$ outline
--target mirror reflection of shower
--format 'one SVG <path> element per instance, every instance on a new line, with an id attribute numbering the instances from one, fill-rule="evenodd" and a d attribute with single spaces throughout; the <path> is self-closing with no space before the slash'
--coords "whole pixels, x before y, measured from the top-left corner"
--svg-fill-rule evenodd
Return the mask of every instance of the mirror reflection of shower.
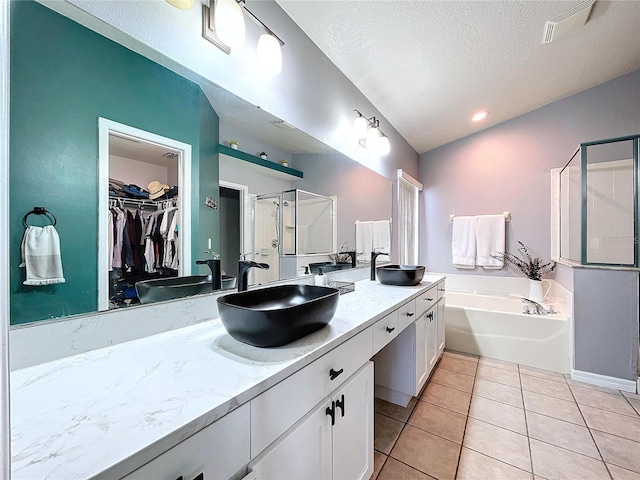
<path id="1" fill-rule="evenodd" d="M 255 221 L 255 233 L 256 261 L 270 264 L 270 270 L 255 271 L 255 282 L 259 283 L 280 279 L 280 274 L 296 266 L 289 259 L 306 255 L 332 254 L 335 250 L 336 233 L 334 223 L 335 219 L 336 199 L 301 190 L 295 189 L 281 192 L 261 195 L 256 198 Z"/>

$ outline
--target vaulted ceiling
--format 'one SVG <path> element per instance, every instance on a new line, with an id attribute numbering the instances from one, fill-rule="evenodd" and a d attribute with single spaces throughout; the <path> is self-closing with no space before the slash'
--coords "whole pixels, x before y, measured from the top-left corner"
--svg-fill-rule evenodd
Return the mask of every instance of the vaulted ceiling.
<path id="1" fill-rule="evenodd" d="M 490 1 L 302 0 L 276 0 L 283 9 L 327 56 L 364 94 L 419 154 L 640 68 L 640 1 L 596 1 L 586 24 L 551 43 L 542 44 L 544 23 L 581 2 L 577 1 Z M 469 118 L 479 109 L 490 112 L 485 122 L 473 123 Z"/>

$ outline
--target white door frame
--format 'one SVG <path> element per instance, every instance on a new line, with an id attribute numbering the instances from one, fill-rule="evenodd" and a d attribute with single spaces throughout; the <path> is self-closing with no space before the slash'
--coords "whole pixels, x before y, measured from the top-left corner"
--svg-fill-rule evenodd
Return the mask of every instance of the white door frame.
<path id="1" fill-rule="evenodd" d="M 9 334 L 10 317 L 9 298 L 9 167 L 9 79 L 10 62 L 9 47 L 10 39 L 9 0 L 0 0 L 0 153 L 0 240 L 0 309 L 0 477 L 9 480 L 11 475 L 11 465 L 10 392 L 9 383 L 10 379 Z"/>
<path id="2" fill-rule="evenodd" d="M 248 186 L 222 180 L 219 180 L 219 187 L 223 187 L 234 190 L 239 192 L 240 222 L 240 254 L 244 260 L 246 255 L 246 260 L 253 260 L 253 253 L 254 249 L 253 242 L 253 221 L 250 209 L 250 195 L 248 190 Z"/>
<path id="3" fill-rule="evenodd" d="M 108 310 L 109 301 L 108 260 L 107 230 L 109 165 L 109 135 L 114 134 L 119 136 L 168 148 L 178 151 L 178 201 L 180 220 L 179 265 L 178 276 L 186 276 L 191 274 L 191 188 L 192 183 L 191 164 L 191 145 L 158 135 L 107 119 L 99 117 L 98 123 L 99 135 L 99 150 L 98 223 L 98 311 Z"/>

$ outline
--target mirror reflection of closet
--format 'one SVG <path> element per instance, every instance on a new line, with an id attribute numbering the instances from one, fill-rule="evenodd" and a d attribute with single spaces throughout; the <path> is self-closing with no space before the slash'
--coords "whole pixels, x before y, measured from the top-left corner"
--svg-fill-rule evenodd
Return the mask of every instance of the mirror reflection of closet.
<path id="1" fill-rule="evenodd" d="M 100 235 L 101 259 L 99 310 L 114 309 L 141 304 L 134 285 L 141 281 L 190 275 L 190 258 L 185 262 L 184 253 L 189 251 L 190 240 L 189 233 L 184 230 L 184 221 L 189 211 L 181 204 L 183 199 L 185 152 L 173 141 L 156 137 L 151 140 L 146 132 L 141 136 L 108 128 L 107 137 L 107 160 L 101 159 L 101 182 L 107 185 L 107 205 L 100 209 L 104 212 L 105 235 Z M 109 177 L 103 178 L 105 169 Z"/>

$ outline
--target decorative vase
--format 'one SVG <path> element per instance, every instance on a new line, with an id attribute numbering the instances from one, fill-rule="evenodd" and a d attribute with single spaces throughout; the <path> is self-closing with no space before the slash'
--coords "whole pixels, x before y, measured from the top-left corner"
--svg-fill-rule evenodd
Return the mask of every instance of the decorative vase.
<path id="1" fill-rule="evenodd" d="M 281 162 L 282 166 L 287 167 L 289 166 L 289 163 L 287 161 L 283 161 Z"/>
<path id="2" fill-rule="evenodd" d="M 238 144 L 236 143 L 232 143 L 230 144 L 230 148 L 231 148 L 235 150 L 239 149 L 238 148 Z"/>
<path id="3" fill-rule="evenodd" d="M 543 302 L 546 296 L 551 288 L 551 282 L 548 280 L 538 280 L 530 279 L 530 285 L 529 296 L 528 298 L 536 302 Z M 548 282 L 548 286 L 544 292 L 542 286 L 543 282 Z"/>
<path id="4" fill-rule="evenodd" d="M 266 160 L 267 159 L 267 155 L 265 154 L 261 154 L 260 157 L 261 158 Z"/>

